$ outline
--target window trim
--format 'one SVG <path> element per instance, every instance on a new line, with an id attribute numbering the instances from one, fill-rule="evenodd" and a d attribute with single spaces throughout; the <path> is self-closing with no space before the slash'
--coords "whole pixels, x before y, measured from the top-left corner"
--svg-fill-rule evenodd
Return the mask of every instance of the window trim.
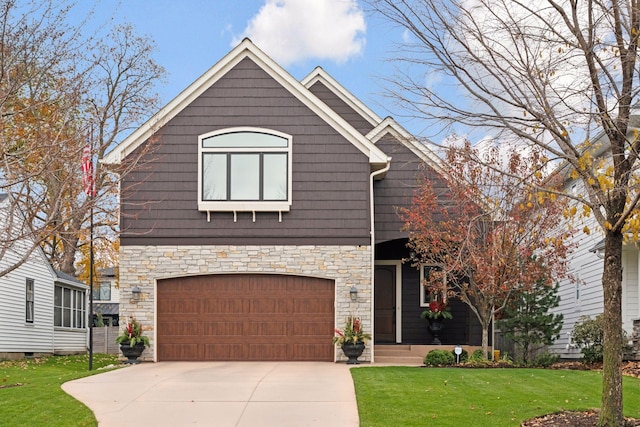
<path id="1" fill-rule="evenodd" d="M 198 211 L 218 211 L 225 212 L 238 211 L 271 212 L 289 212 L 292 202 L 292 136 L 281 132 L 270 129 L 253 127 L 235 127 L 217 130 L 204 134 L 198 136 Z M 262 154 L 270 153 L 287 153 L 287 199 L 282 201 L 215 201 L 203 200 L 203 153 L 258 153 Z M 287 147 L 249 147 L 227 148 L 203 148 L 203 140 L 216 136 L 231 133 L 261 133 L 283 138 L 287 140 Z"/>
<path id="2" fill-rule="evenodd" d="M 35 280 L 31 278 L 26 278 L 25 291 L 25 322 L 28 323 L 33 324 L 35 319 Z"/>
<path id="3" fill-rule="evenodd" d="M 83 330 L 87 328 L 88 323 L 87 290 L 82 289 L 71 286 L 68 286 L 56 283 L 54 286 L 54 327 L 58 329 L 73 330 Z M 55 293 L 59 287 L 61 290 L 61 296 L 60 305 L 56 305 L 55 298 Z M 65 307 L 64 291 L 67 290 L 70 292 L 69 307 Z M 69 320 L 69 326 L 64 326 L 65 310 L 68 310 Z M 56 325 L 56 312 L 59 310 L 60 325 Z M 78 305 L 78 295 L 82 296 Z M 80 320 L 80 326 L 78 326 L 78 320 Z"/>
<path id="4" fill-rule="evenodd" d="M 427 264 L 420 264 L 420 278 L 419 282 L 420 290 L 420 307 L 429 307 L 430 298 L 427 298 L 426 288 L 423 284 L 425 279 L 424 270 L 425 267 L 437 267 L 444 271 L 443 265 L 435 263 L 431 263 Z M 443 276 L 443 285 L 446 284 L 446 277 Z"/>

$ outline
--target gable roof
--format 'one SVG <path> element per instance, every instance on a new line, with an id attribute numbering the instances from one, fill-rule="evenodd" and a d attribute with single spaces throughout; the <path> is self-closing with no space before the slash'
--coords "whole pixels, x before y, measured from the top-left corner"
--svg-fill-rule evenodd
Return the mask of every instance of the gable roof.
<path id="1" fill-rule="evenodd" d="M 326 122 L 364 154 L 368 157 L 373 170 L 383 169 L 388 162 L 387 156 L 365 137 L 335 112 L 330 109 L 304 86 L 262 51 L 246 37 L 240 44 L 233 49 L 218 62 L 171 101 L 144 124 L 130 135 L 103 158 L 101 162 L 109 164 L 118 164 L 149 138 L 153 135 L 155 131 L 167 123 L 209 88 L 242 60 L 248 57 L 269 75 Z"/>
<path id="2" fill-rule="evenodd" d="M 392 136 L 407 147 L 417 156 L 439 173 L 444 173 L 444 169 L 442 166 L 442 159 L 438 156 L 424 144 L 418 140 L 399 124 L 391 117 L 387 117 L 365 136 L 375 144 L 383 137 L 388 134 Z"/>
<path id="3" fill-rule="evenodd" d="M 339 98 L 366 120 L 374 127 L 378 125 L 382 120 L 379 116 L 364 104 L 331 76 L 321 67 L 316 67 L 311 73 L 301 80 L 301 83 L 309 90 L 315 83 L 319 82 L 321 83 L 330 90 Z"/>

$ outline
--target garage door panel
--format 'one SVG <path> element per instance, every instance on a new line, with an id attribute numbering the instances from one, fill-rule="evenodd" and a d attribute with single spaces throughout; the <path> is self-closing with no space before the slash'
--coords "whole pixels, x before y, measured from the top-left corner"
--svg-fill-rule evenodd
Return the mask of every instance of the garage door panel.
<path id="1" fill-rule="evenodd" d="M 158 301 L 158 311 L 168 314 L 196 314 L 200 312 L 200 301 L 197 299 L 192 299 L 181 297 L 179 300 L 173 299 L 163 299 Z"/>
<path id="2" fill-rule="evenodd" d="M 203 301 L 203 313 L 206 314 L 210 313 L 215 314 L 230 314 L 243 313 L 246 311 L 244 307 L 244 301 L 236 299 L 238 298 L 222 297 L 218 299 L 208 298 Z"/>
<path id="3" fill-rule="evenodd" d="M 205 336 L 210 335 L 221 335 L 225 336 L 229 335 L 234 336 L 244 336 L 243 321 L 228 322 L 230 321 L 203 321 L 203 333 Z"/>
<path id="4" fill-rule="evenodd" d="M 254 337 L 267 336 L 287 336 L 288 330 L 288 326 L 287 322 L 282 321 L 278 322 L 271 321 L 267 322 L 259 322 L 253 321 L 249 323 L 249 335 Z"/>
<path id="5" fill-rule="evenodd" d="M 285 360 L 291 359 L 288 355 L 288 343 L 277 344 L 279 343 L 248 343 L 248 355 L 250 360 L 270 360 L 274 361 Z"/>
<path id="6" fill-rule="evenodd" d="M 158 309 L 157 316 L 158 360 L 317 360 L 333 361 L 334 350 L 331 341 L 334 325 L 334 282 L 329 280 L 292 276 L 247 274 L 243 275 L 213 275 L 160 280 L 157 287 Z M 180 341 L 190 345 L 187 350 L 179 350 L 175 343 L 181 333 Z"/>
<path id="7" fill-rule="evenodd" d="M 272 298 L 268 299 L 256 300 L 251 300 L 249 306 L 249 314 L 285 314 L 289 311 L 287 301 L 282 299 L 282 297 L 279 299 Z"/>
<path id="8" fill-rule="evenodd" d="M 244 348 L 244 344 L 239 343 L 235 344 L 231 343 L 220 343 L 218 344 L 206 344 L 202 346 L 202 360 L 215 360 L 224 361 L 239 360 L 246 351 Z"/>

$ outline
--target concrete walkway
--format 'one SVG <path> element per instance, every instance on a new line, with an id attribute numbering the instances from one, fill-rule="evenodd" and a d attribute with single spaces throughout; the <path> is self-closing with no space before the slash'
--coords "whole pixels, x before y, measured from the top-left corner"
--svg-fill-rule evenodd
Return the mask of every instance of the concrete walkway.
<path id="1" fill-rule="evenodd" d="M 253 426 L 328 426 L 357 427 L 359 423 L 354 389 L 348 366 L 343 364 L 306 362 L 161 362 L 136 365 L 65 383 L 62 387 L 66 392 L 84 403 L 94 412 L 100 427 L 121 427 L 146 425 L 159 426 L 232 426 L 236 427 Z"/>

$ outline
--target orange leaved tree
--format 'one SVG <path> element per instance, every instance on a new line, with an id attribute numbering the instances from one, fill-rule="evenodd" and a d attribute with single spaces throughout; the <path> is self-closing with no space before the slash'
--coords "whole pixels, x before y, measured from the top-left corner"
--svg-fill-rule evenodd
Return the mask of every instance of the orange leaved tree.
<path id="1" fill-rule="evenodd" d="M 482 154 L 468 145 L 448 149 L 444 177 L 448 187 L 434 187 L 430 181 L 423 182 L 416 191 L 410 207 L 400 212 L 409 236 L 412 262 L 416 264 L 436 264 L 442 268 L 431 274 L 428 282 L 423 284 L 446 297 L 458 297 L 474 312 L 482 327 L 482 346 L 484 357 L 488 352 L 488 331 L 494 316 L 502 311 L 514 292 L 528 291 L 539 281 L 551 287 L 558 279 L 567 277 L 567 255 L 572 251 L 568 239 L 572 233 L 569 223 L 562 218 L 567 212 L 566 199 L 556 197 L 553 192 L 553 182 L 547 181 L 537 170 L 542 159 L 536 153 L 524 157 L 513 150 L 506 154 L 495 148 Z M 523 179 L 534 181 L 539 188 L 547 188 L 552 192 L 530 191 L 531 185 L 523 185 Z M 485 162 L 477 162 L 474 158 L 485 156 Z"/>

